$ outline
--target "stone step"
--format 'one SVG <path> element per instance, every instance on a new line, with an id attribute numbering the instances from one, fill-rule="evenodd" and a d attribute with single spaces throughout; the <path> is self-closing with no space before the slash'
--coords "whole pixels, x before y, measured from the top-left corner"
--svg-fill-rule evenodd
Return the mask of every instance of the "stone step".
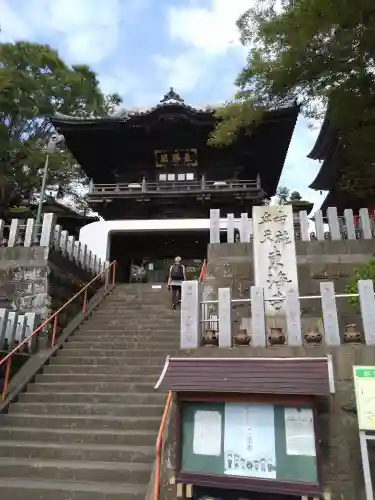
<path id="1" fill-rule="evenodd" d="M 114 417 L 103 415 L 99 416 L 73 415 L 32 414 L 28 413 L 23 414 L 12 411 L 12 413 L 0 416 L 2 425 L 11 426 L 42 428 L 52 427 L 58 429 L 80 429 L 89 430 L 93 432 L 104 429 L 112 430 L 112 432 L 125 429 L 129 431 L 136 430 L 136 431 L 147 430 L 157 431 L 160 425 L 160 415 L 156 416 L 126 417 Z"/>
<path id="2" fill-rule="evenodd" d="M 162 327 L 166 325 L 172 326 L 180 324 L 180 315 L 175 314 L 170 316 L 163 313 L 161 315 L 157 316 L 146 311 L 137 314 L 129 315 L 125 313 L 102 315 L 96 315 L 86 320 L 83 324 L 86 325 L 97 323 L 101 325 L 104 324 L 125 326 L 139 323 L 147 325 L 151 323 L 155 326 L 159 325 Z"/>
<path id="3" fill-rule="evenodd" d="M 101 415 L 124 417 L 140 417 L 151 416 L 160 418 L 163 410 L 163 404 L 153 405 L 110 404 L 100 403 L 93 405 L 85 403 L 49 403 L 27 402 L 18 402 L 11 405 L 9 410 L 9 414 L 16 413 L 24 413 L 54 415 L 70 415 L 103 416 Z"/>
<path id="4" fill-rule="evenodd" d="M 117 290 L 112 293 L 110 297 L 109 296 L 110 301 L 115 300 L 121 300 L 128 301 L 132 300 L 134 301 L 138 301 L 145 297 L 150 298 L 154 298 L 154 300 L 165 300 L 170 294 L 166 283 L 163 283 L 162 288 L 154 289 L 150 288 L 141 290 L 135 290 L 133 288 L 126 290 Z M 134 285 L 131 286 L 134 287 Z"/>
<path id="5" fill-rule="evenodd" d="M 180 343 L 179 337 L 175 332 L 169 336 L 162 335 L 162 337 L 141 335 L 130 337 L 126 332 L 121 335 L 112 336 L 100 335 L 100 333 L 94 334 L 83 332 L 78 332 L 65 344 L 71 346 L 72 343 L 77 343 L 79 349 L 83 344 L 92 345 L 100 344 L 100 347 L 107 345 L 111 348 L 117 348 L 121 345 L 125 346 L 125 349 L 139 348 L 143 349 L 149 345 L 156 344 L 161 347 L 165 347 L 168 349 L 174 346 L 174 350 L 179 349 Z"/>
<path id="6" fill-rule="evenodd" d="M 22 403 L 44 403 L 79 404 L 85 404 L 93 406 L 97 404 L 116 405 L 142 405 L 146 404 L 151 405 L 164 405 L 165 393 L 136 393 L 132 392 L 116 393 L 102 393 L 98 392 L 84 393 L 80 392 L 72 393 L 63 392 L 59 393 L 35 392 L 32 392 L 32 386 L 30 390 L 20 396 L 19 401 Z"/>
<path id="7" fill-rule="evenodd" d="M 52 359 L 52 364 L 69 365 L 124 365 L 124 356 L 107 356 L 96 357 L 92 355 L 88 356 L 86 351 L 84 357 L 63 355 L 65 356 L 60 355 Z M 140 355 L 129 356 L 126 360 L 126 364 L 132 366 L 137 365 L 141 366 L 150 365 L 158 365 L 162 367 L 165 361 L 165 356 L 159 354 L 157 355 L 147 356 L 147 351 L 142 351 Z"/>
<path id="8" fill-rule="evenodd" d="M 114 314 L 123 314 L 124 312 L 127 314 L 131 314 L 146 313 L 150 312 L 153 314 L 166 314 L 171 316 L 175 316 L 176 311 L 171 308 L 171 305 L 168 301 L 168 304 L 161 305 L 159 304 L 154 305 L 146 304 L 148 305 L 140 304 L 130 304 L 126 303 L 122 304 L 116 304 L 110 303 L 106 305 L 95 310 L 95 315 L 100 314 L 107 314 L 110 312 Z"/>
<path id="9" fill-rule="evenodd" d="M 1 500 L 144 500 L 146 489 L 144 485 L 131 485 L 133 484 L 114 485 L 111 483 L 97 483 L 87 482 L 65 481 L 39 480 L 4 478 L 0 480 L 0 496 Z"/>
<path id="10" fill-rule="evenodd" d="M 72 337 L 64 346 L 64 350 L 74 350 L 78 349 L 93 350 L 101 349 L 106 350 L 122 350 L 143 349 L 147 348 L 154 349 L 158 348 L 160 349 L 177 351 L 175 350 L 179 348 L 178 342 L 170 340 L 163 340 L 157 339 L 133 341 L 124 339 L 116 341 L 101 341 L 97 339 L 93 341 L 88 341 L 87 339 L 78 337 Z"/>
<path id="11" fill-rule="evenodd" d="M 131 288 L 122 290 L 116 288 L 111 295 L 110 298 L 111 299 L 121 300 L 119 299 L 128 300 L 140 300 L 143 296 L 151 297 L 153 296 L 158 299 L 161 300 L 171 294 L 170 293 L 167 286 L 166 280 L 161 286 L 161 288 L 151 288 L 150 283 L 149 288 L 137 289 L 139 290 L 134 289 L 135 284 L 131 284 Z"/>
<path id="12" fill-rule="evenodd" d="M 171 302 L 167 304 L 152 304 L 138 305 L 134 304 L 118 305 L 108 304 L 105 308 L 100 307 L 92 312 L 91 318 L 96 317 L 107 317 L 111 315 L 116 317 L 138 316 L 143 316 L 148 314 L 157 318 L 178 318 L 179 316 L 180 307 L 173 309 Z"/>
<path id="13" fill-rule="evenodd" d="M 174 319 L 177 317 L 176 310 L 174 310 L 170 307 L 161 307 L 158 305 L 150 307 L 151 306 L 137 307 L 132 306 L 122 307 L 113 307 L 99 308 L 92 317 L 96 317 L 95 318 L 112 316 L 125 317 L 131 316 L 135 317 L 140 316 L 147 314 L 153 317 L 159 318 L 161 317 L 169 319 Z"/>
<path id="14" fill-rule="evenodd" d="M 135 483 L 141 485 L 145 485 L 149 483 L 150 479 L 150 464 L 142 463 L 89 462 L 75 461 L 45 460 L 39 460 L 24 458 L 0 458 L 1 478 L 14 478 L 15 475 L 24 479 L 62 481 L 71 481 L 121 483 Z"/>
<path id="15" fill-rule="evenodd" d="M 58 354 L 58 358 L 65 357 L 80 357 L 99 358 L 103 357 L 128 358 L 151 357 L 160 358 L 164 360 L 167 355 L 177 355 L 176 348 L 172 350 L 161 347 L 157 347 L 153 348 L 149 347 L 150 348 L 138 349 L 97 349 L 92 348 L 90 349 L 69 349 L 63 348 Z"/>
<path id="16" fill-rule="evenodd" d="M 166 307 L 158 305 L 154 306 L 147 306 L 140 308 L 135 308 L 130 306 L 121 308 L 113 308 L 99 309 L 94 313 L 92 317 L 98 318 L 103 317 L 107 318 L 108 316 L 119 317 L 136 317 L 143 316 L 147 314 L 157 319 L 160 318 L 173 319 L 178 318 L 178 315 L 176 314 L 177 310 L 173 310 L 171 306 Z"/>
<path id="17" fill-rule="evenodd" d="M 113 301 L 107 304 L 107 308 L 122 309 L 122 308 L 135 310 L 140 309 L 157 311 L 159 308 L 159 311 L 172 311 L 171 302 L 171 296 L 163 300 L 156 300 L 151 297 L 147 297 L 142 300 Z M 99 311 L 104 311 L 101 307 L 96 308 L 93 313 L 94 315 Z"/>
<path id="18" fill-rule="evenodd" d="M 93 340 L 108 341 L 119 341 L 123 340 L 130 341 L 142 341 L 149 340 L 174 341 L 179 342 L 179 329 L 161 330 L 151 330 L 147 331 L 141 330 L 132 331 L 116 330 L 106 331 L 106 329 L 100 330 L 93 330 L 89 329 L 85 330 L 81 328 L 70 338 L 78 341 L 87 339 L 87 341 Z"/>
<path id="19" fill-rule="evenodd" d="M 159 378 L 165 362 L 157 362 L 144 366 L 138 363 L 133 365 L 128 364 L 114 365 L 97 365 L 93 364 L 69 365 L 68 363 L 64 364 L 54 364 L 53 361 L 59 358 L 53 358 L 52 363 L 44 368 L 43 373 L 59 375 L 61 374 L 70 375 L 84 375 L 91 378 L 91 375 L 107 377 L 108 375 L 108 381 L 117 380 L 111 377 L 122 377 L 116 379 L 122 381 L 125 377 L 145 375 L 146 376 L 154 376 L 156 380 Z"/>
<path id="20" fill-rule="evenodd" d="M 171 303 L 171 295 L 161 297 L 154 294 L 145 294 L 141 297 L 111 297 L 109 303 L 112 305 L 116 304 L 120 305 L 126 304 L 130 306 L 136 305 L 151 306 L 159 305 L 165 307 Z"/>
<path id="21" fill-rule="evenodd" d="M 84 444 L 118 446 L 152 446 L 156 444 L 157 432 L 154 430 L 143 431 L 133 430 L 103 430 L 97 431 L 77 429 L 54 429 L 46 428 L 40 429 L 31 427 L 7 426 L 0 426 L 0 448 L 2 441 L 14 441 L 27 443 L 27 441 L 68 444 Z"/>
<path id="22" fill-rule="evenodd" d="M 118 332 L 130 334 L 134 333 L 135 334 L 145 333 L 149 334 L 155 332 L 163 332 L 167 334 L 172 334 L 179 335 L 180 323 L 173 325 L 165 325 L 157 323 L 158 324 L 153 323 L 149 325 L 145 325 L 138 322 L 134 324 L 127 324 L 122 327 L 118 325 L 97 325 L 95 321 L 91 324 L 84 323 L 79 329 L 79 331 L 89 331 L 96 332 L 94 331 L 104 332 Z"/>
<path id="23" fill-rule="evenodd" d="M 67 460 L 74 460 L 110 462 L 125 462 L 152 463 L 155 458 L 155 446 L 116 446 L 76 443 L 78 444 L 66 443 L 46 442 L 42 441 L 34 442 L 30 441 L 26 442 L 20 442 L 12 440 L 8 441 L 1 441 L 0 452 L 0 457 L 42 459 Z"/>
<path id="24" fill-rule="evenodd" d="M 130 377 L 123 377 L 122 380 L 107 380 L 108 376 L 93 376 L 89 377 L 86 375 L 38 375 L 36 379 L 37 383 L 29 385 L 29 390 L 33 392 L 60 393 L 66 392 L 71 393 L 85 392 L 86 393 L 116 393 L 131 392 L 142 393 L 151 392 L 157 380 L 157 377 L 140 376 L 135 380 L 129 380 Z"/>
<path id="25" fill-rule="evenodd" d="M 126 328 L 130 330 L 142 328 L 151 329 L 155 328 L 156 324 L 159 329 L 166 327 L 173 328 L 171 327 L 177 328 L 180 324 L 179 320 L 174 318 L 172 319 L 161 318 L 155 319 L 152 318 L 147 315 L 147 317 L 131 318 L 121 318 L 117 319 L 112 316 L 108 317 L 108 319 L 100 319 L 95 316 L 95 320 L 91 320 L 91 324 L 88 322 L 83 325 L 85 326 L 92 325 L 98 327 L 109 327 Z"/>

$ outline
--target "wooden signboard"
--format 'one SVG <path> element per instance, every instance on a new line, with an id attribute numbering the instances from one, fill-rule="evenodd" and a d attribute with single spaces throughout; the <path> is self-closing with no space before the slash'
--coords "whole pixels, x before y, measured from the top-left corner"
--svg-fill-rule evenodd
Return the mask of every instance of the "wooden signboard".
<path id="1" fill-rule="evenodd" d="M 198 165 L 197 158 L 197 149 L 184 149 L 178 150 L 158 150 L 154 151 L 156 167 L 160 168 L 170 166 L 181 166 L 194 167 Z"/>

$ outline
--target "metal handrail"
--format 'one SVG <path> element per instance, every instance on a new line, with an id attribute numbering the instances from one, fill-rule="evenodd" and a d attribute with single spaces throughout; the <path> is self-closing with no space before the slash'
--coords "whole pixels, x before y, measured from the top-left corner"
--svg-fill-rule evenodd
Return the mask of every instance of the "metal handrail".
<path id="1" fill-rule="evenodd" d="M 109 266 L 104 269 L 99 273 L 87 284 L 61 307 L 36 328 L 35 330 L 0 361 L 0 367 L 6 363 L 5 376 L 2 394 L 2 402 L 6 401 L 5 400 L 9 384 L 11 364 L 13 355 L 17 353 L 21 347 L 30 341 L 34 337 L 48 324 L 53 320 L 53 329 L 51 343 L 52 348 L 55 343 L 57 328 L 58 324 L 57 322 L 59 314 L 80 295 L 84 292 L 82 311 L 83 315 L 86 311 L 87 307 L 87 292 L 89 287 L 104 274 L 106 274 L 104 288 L 105 286 L 105 293 L 108 289 L 110 273 L 112 271 L 112 285 L 114 285 L 116 276 L 116 266 L 117 262 L 113 261 Z"/>
<path id="2" fill-rule="evenodd" d="M 206 259 L 204 259 L 201 270 L 199 277 L 199 281 L 203 281 L 206 273 L 207 263 L 206 264 Z"/>
<path id="3" fill-rule="evenodd" d="M 155 470 L 154 479 L 154 483 L 153 500 L 159 500 L 160 485 L 161 465 L 161 455 L 163 438 L 163 434 L 169 410 L 171 405 L 172 399 L 172 392 L 169 392 L 166 401 L 160 425 L 157 438 L 155 452 L 156 450 Z"/>

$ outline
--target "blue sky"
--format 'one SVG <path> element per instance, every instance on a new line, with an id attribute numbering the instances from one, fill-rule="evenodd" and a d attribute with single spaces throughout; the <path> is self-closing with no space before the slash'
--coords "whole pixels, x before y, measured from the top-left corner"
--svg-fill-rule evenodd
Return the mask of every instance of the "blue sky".
<path id="1" fill-rule="evenodd" d="M 245 59 L 246 52 L 239 42 L 235 22 L 252 2 L 248 0 L 0 0 L 1 39 L 8 41 L 22 39 L 48 44 L 57 49 L 66 62 L 88 64 L 97 72 L 103 92 L 118 92 L 123 98 L 125 107 L 156 105 L 171 85 L 191 105 L 218 104 L 231 98 L 234 92 L 233 82 Z M 319 129 L 315 126 L 312 130 L 307 119 L 300 118 L 292 140 L 280 183 L 300 192 L 305 198 L 315 202 L 318 209 L 325 196 L 307 188 L 319 169 L 319 163 L 306 158 L 315 141 Z"/>

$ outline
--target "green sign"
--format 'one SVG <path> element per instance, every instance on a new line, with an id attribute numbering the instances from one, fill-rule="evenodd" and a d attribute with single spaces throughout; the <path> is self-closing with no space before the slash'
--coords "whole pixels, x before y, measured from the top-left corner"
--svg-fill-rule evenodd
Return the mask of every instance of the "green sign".
<path id="1" fill-rule="evenodd" d="M 355 374 L 357 377 L 368 378 L 375 378 L 375 366 L 374 368 L 366 367 L 356 367 L 356 371 Z"/>
<path id="2" fill-rule="evenodd" d="M 305 406 L 298 407 L 252 403 L 185 403 L 183 407 L 182 420 L 182 445 L 181 468 L 183 472 L 237 476 L 243 477 L 308 483 L 316 484 L 318 480 L 313 411 L 311 407 Z"/>

